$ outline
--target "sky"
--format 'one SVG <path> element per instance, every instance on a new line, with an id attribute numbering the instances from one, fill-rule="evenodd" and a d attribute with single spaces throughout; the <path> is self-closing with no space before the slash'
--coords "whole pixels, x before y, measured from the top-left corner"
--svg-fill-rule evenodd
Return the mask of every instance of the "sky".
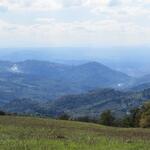
<path id="1" fill-rule="evenodd" d="M 0 0 L 0 48 L 5 47 L 101 47 L 128 46 L 126 47 L 135 46 L 150 46 L 150 0 Z"/>

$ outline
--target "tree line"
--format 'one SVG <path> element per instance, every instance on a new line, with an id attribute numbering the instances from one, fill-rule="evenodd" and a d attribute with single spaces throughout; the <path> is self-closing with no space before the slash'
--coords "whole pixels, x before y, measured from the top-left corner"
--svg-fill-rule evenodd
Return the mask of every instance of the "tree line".
<path id="1" fill-rule="evenodd" d="M 133 127 L 137 128 L 139 127 L 146 128 L 150 128 L 150 102 L 146 102 L 148 103 L 142 104 L 144 105 L 138 108 L 132 109 L 129 114 L 126 115 L 121 118 L 118 118 L 111 110 L 107 110 L 102 113 L 101 113 L 99 118 L 92 118 L 88 116 L 86 116 L 75 118 L 70 117 L 69 114 L 65 113 L 61 114 L 57 119 L 64 120 L 68 120 L 77 121 L 86 122 L 97 123 L 108 126 L 121 127 Z M 7 113 L 3 111 L 0 111 L 0 115 L 19 115 L 15 113 Z"/>
<path id="2" fill-rule="evenodd" d="M 108 126 L 121 127 L 136 127 L 149 128 L 150 126 L 150 102 L 146 103 L 142 106 L 138 108 L 131 110 L 129 114 L 124 116 L 121 118 L 116 117 L 114 113 L 110 110 L 107 110 L 102 113 L 101 114 L 99 118 L 92 118 L 87 116 L 75 118 L 71 118 L 68 114 L 64 113 L 58 117 L 58 119 L 65 120 L 70 120 L 86 122 L 98 123 L 104 125 Z"/>

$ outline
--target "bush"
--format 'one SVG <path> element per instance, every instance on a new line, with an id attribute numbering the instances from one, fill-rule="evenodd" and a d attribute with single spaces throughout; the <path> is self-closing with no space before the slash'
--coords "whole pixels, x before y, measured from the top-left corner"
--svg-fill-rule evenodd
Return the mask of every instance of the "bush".
<path id="1" fill-rule="evenodd" d="M 150 128 L 150 114 L 149 116 L 145 116 L 141 118 L 140 123 L 140 127 L 145 128 Z"/>
<path id="2" fill-rule="evenodd" d="M 123 127 L 129 128 L 130 127 L 135 127 L 133 125 L 133 121 L 130 116 L 124 116 L 124 117 L 121 121 L 120 126 Z"/>
<path id="3" fill-rule="evenodd" d="M 111 111 L 110 110 L 106 110 L 108 111 L 103 112 L 100 117 L 100 124 L 106 125 L 109 126 L 113 126 L 115 123 L 115 118 Z"/>
<path id="4" fill-rule="evenodd" d="M 98 121 L 94 118 L 92 118 L 88 116 L 82 116 L 84 117 L 80 117 L 73 119 L 76 121 L 84 122 L 97 123 Z"/>
<path id="5" fill-rule="evenodd" d="M 58 117 L 58 119 L 63 120 L 69 120 L 70 118 L 70 116 L 68 114 L 64 113 Z"/>
<path id="6" fill-rule="evenodd" d="M 3 116 L 1 115 L 5 115 L 7 114 L 3 111 L 0 111 L 0 115 Z"/>
<path id="7" fill-rule="evenodd" d="M 146 128 L 150 127 L 150 103 L 145 103 L 141 109 L 141 114 L 140 123 L 140 127 Z"/>

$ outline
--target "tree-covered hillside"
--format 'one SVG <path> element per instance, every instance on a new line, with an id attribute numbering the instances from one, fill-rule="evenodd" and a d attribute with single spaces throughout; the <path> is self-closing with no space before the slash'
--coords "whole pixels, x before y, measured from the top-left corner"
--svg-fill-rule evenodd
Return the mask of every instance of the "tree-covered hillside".
<path id="1" fill-rule="evenodd" d="M 0 97 L 0 104 L 5 103 L 14 99 L 15 98 L 26 98 L 33 99 L 39 101 L 43 101 L 52 100 L 61 96 L 69 94 L 75 94 L 85 92 L 97 88 L 112 87 L 121 88 L 128 85 L 132 79 L 132 78 L 120 72 L 111 69 L 99 63 L 93 62 L 87 63 L 83 65 L 74 66 L 48 62 L 44 61 L 26 60 L 28 61 L 19 62 L 13 63 L 15 62 L 6 62 L 0 61 L 0 92 L 3 93 Z"/>
<path id="2" fill-rule="evenodd" d="M 124 92 L 112 89 L 96 89 L 98 90 L 93 90 L 86 93 L 81 94 L 64 96 L 53 101 L 45 102 L 39 102 L 29 99 L 16 99 L 4 105 L 3 105 L 2 109 L 8 112 L 13 112 L 21 114 L 26 113 L 24 114 L 43 115 L 57 117 L 65 113 L 69 114 L 73 118 L 85 116 L 95 117 L 99 117 L 100 114 L 104 111 L 109 109 L 110 110 L 114 113 L 115 113 L 118 118 L 127 114 L 134 108 L 141 106 L 145 102 L 149 100 L 150 98 L 150 89 L 138 92 Z"/>

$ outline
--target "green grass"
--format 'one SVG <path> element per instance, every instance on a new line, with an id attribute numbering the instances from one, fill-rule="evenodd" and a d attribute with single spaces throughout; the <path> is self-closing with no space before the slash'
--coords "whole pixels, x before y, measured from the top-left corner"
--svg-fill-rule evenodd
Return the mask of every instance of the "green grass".
<path id="1" fill-rule="evenodd" d="M 38 118 L 23 117 L 5 116 L 0 116 L 0 150 L 150 150 L 150 129 L 133 129 L 111 128 L 94 124 L 75 122 L 46 119 Z"/>

